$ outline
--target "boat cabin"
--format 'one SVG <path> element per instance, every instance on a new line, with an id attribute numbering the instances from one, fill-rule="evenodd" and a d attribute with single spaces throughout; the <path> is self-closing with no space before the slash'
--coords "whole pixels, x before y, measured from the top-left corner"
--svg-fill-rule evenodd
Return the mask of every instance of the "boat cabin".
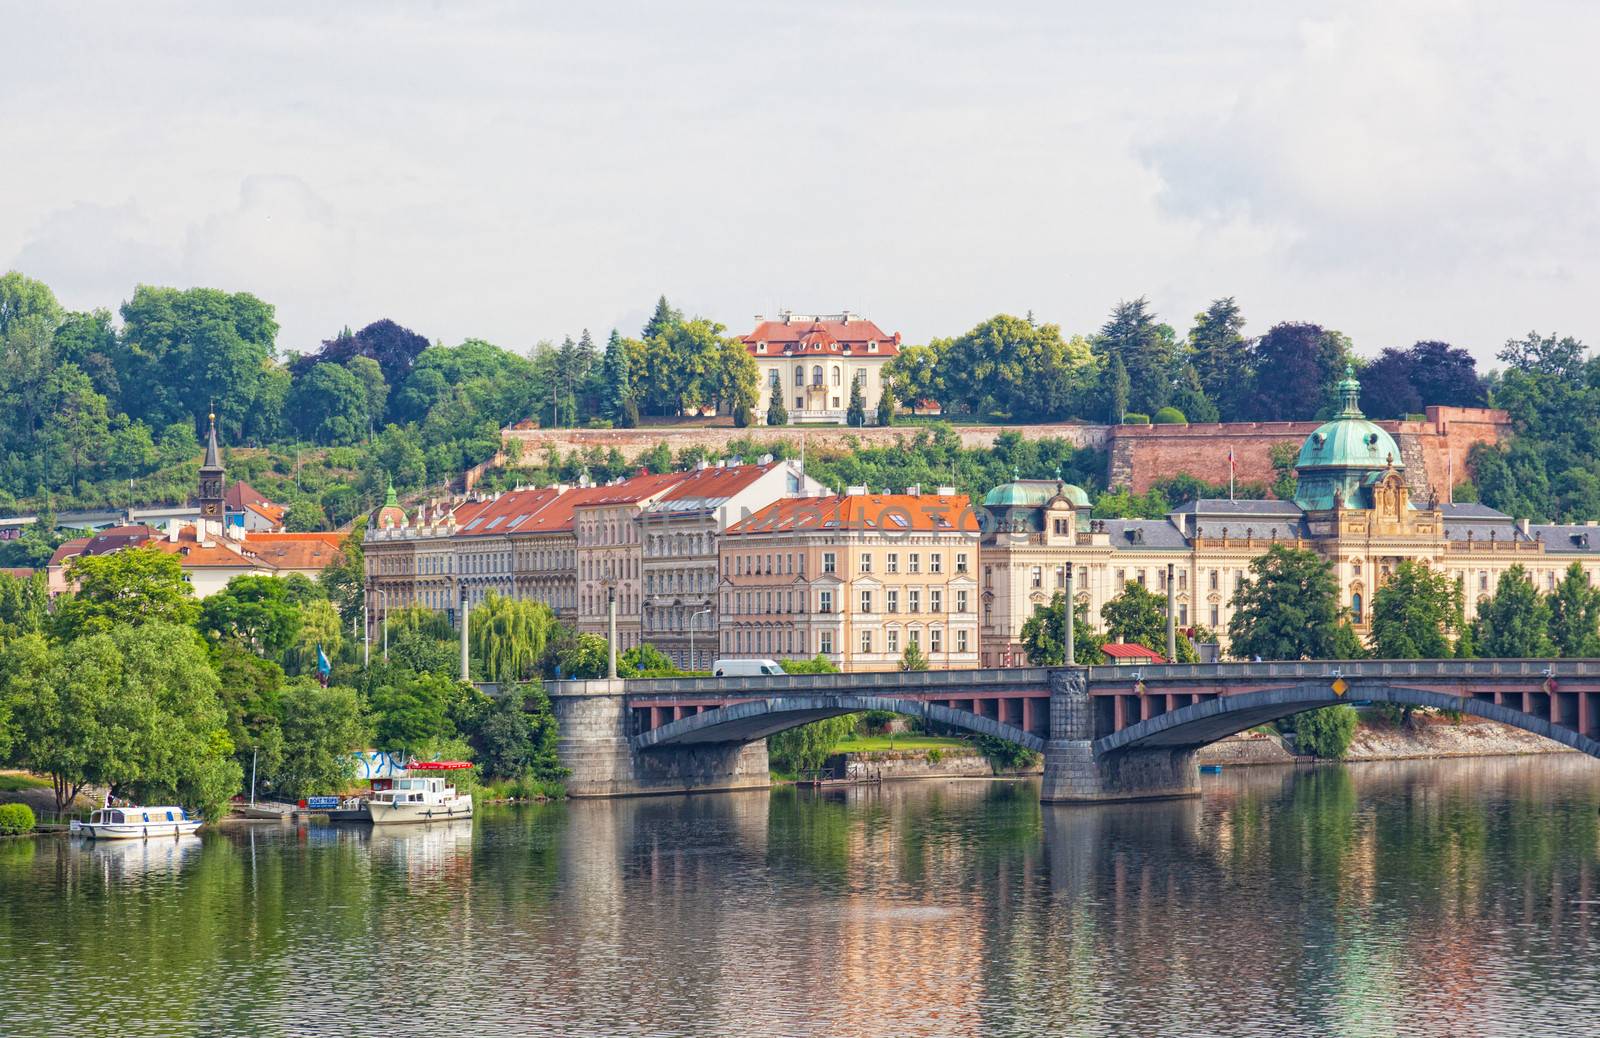
<path id="1" fill-rule="evenodd" d="M 182 807 L 141 807 L 139 808 L 106 808 L 94 811 L 90 816 L 89 825 L 121 825 L 125 824 L 140 825 L 188 821 L 188 815 Z"/>

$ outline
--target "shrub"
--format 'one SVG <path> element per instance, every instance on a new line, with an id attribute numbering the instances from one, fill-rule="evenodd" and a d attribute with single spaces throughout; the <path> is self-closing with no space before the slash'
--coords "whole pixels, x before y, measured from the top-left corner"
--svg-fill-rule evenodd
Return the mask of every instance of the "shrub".
<path id="1" fill-rule="evenodd" d="M 1003 769 L 1010 770 L 1033 766 L 1041 759 L 1038 753 L 1008 740 L 986 735 L 976 735 L 970 740 L 996 771 Z"/>
<path id="2" fill-rule="evenodd" d="M 935 747 L 928 750 L 925 756 L 929 764 L 937 764 L 941 762 L 943 757 L 943 751 L 939 748 Z"/>
<path id="3" fill-rule="evenodd" d="M 1167 406 L 1158 410 L 1150 419 L 1152 424 L 1187 424 L 1188 420 L 1182 411 L 1174 407 Z"/>
<path id="4" fill-rule="evenodd" d="M 20 803 L 0 805 L 0 835 L 15 835 L 31 832 L 35 825 L 35 817 L 32 810 L 28 805 Z"/>
<path id="5" fill-rule="evenodd" d="M 1124 413 L 1123 420 L 1123 424 L 1128 425 L 1147 425 L 1151 424 L 1151 420 L 1149 416 L 1145 414 L 1133 412 Z"/>

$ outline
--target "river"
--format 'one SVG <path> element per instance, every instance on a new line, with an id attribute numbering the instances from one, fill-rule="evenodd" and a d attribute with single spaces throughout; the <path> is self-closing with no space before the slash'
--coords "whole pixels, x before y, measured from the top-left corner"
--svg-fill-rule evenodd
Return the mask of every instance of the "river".
<path id="1" fill-rule="evenodd" d="M 86 846 L 64 838 L 0 841 L 0 1035 L 31 1035 L 1063 1035 L 1578 1035 L 1600 1030 L 1600 760 L 1556 756 L 1232 770 L 1204 777 L 1201 799 L 1089 807 L 1040 805 L 1037 782 L 921 781 L 824 793 L 777 791 L 487 808 L 475 822 L 410 831 L 276 827 L 237 828 L 178 841 Z"/>

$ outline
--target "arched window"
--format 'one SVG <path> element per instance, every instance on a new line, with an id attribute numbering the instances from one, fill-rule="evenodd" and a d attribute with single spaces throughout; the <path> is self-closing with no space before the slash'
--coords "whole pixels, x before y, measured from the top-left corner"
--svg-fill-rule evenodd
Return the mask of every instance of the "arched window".
<path id="1" fill-rule="evenodd" d="M 805 383 L 805 378 L 804 367 L 798 364 L 795 369 L 795 385 L 798 387 L 803 387 Z"/>
<path id="2" fill-rule="evenodd" d="M 821 387 L 824 383 L 823 378 L 823 368 L 819 365 L 814 365 L 812 369 L 812 385 Z"/>
<path id="3" fill-rule="evenodd" d="M 1352 593 L 1351 600 L 1351 606 L 1352 622 L 1360 625 L 1363 621 L 1363 600 L 1360 592 Z"/>
<path id="4" fill-rule="evenodd" d="M 832 385 L 837 387 L 842 385 L 842 375 L 840 366 L 834 365 L 831 370 L 832 378 Z"/>

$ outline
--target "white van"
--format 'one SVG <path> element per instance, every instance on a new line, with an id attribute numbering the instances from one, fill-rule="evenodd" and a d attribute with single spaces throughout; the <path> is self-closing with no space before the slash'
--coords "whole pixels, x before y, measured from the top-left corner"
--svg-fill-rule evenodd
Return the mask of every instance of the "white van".
<path id="1" fill-rule="evenodd" d="M 785 673 L 779 663 L 770 659 L 719 659 L 714 662 L 713 674 L 717 677 L 781 675 Z"/>

